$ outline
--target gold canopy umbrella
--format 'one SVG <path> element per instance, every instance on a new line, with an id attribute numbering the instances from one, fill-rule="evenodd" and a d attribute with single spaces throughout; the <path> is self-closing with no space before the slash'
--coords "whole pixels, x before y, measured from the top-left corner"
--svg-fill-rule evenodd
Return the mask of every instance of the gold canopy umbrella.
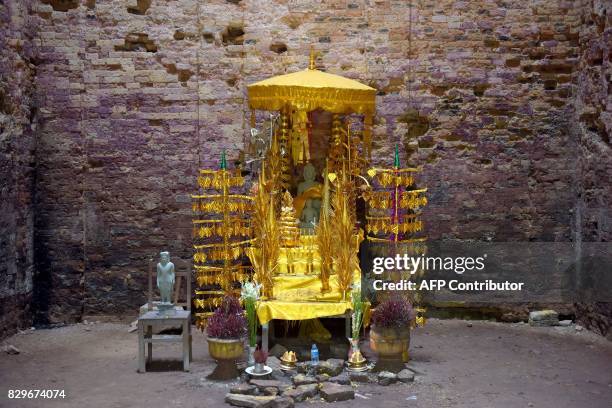
<path id="1" fill-rule="evenodd" d="M 350 79 L 320 71 L 312 68 L 306 70 L 274 77 L 247 86 L 248 91 L 249 105 L 251 109 L 278 111 L 289 105 L 299 110 L 306 111 L 321 109 L 334 113 L 341 114 L 355 113 L 367 115 L 372 115 L 375 110 L 375 89 Z"/>
<path id="2" fill-rule="evenodd" d="M 283 111 L 285 109 L 293 109 L 303 112 L 309 112 L 320 108 L 335 114 L 348 114 L 352 113 L 363 114 L 365 123 L 364 136 L 364 141 L 369 154 L 372 118 L 375 112 L 375 100 L 376 90 L 357 81 L 317 70 L 315 66 L 314 52 L 311 51 L 309 68 L 302 71 L 273 77 L 247 86 L 249 105 L 251 110 Z"/>

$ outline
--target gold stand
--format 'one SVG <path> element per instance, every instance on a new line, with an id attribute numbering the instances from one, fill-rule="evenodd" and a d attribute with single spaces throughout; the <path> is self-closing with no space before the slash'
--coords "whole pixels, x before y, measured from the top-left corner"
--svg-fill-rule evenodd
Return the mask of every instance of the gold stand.
<path id="1" fill-rule="evenodd" d="M 223 295 L 233 292 L 237 282 L 244 281 L 249 274 L 247 269 L 241 265 L 240 259 L 245 255 L 245 247 L 251 243 L 252 230 L 248 216 L 252 208 L 252 197 L 239 194 L 231 194 L 231 189 L 243 187 L 244 181 L 239 169 L 232 171 L 226 169 L 225 154 L 223 154 L 220 170 L 200 170 L 198 182 L 202 192 L 216 190 L 217 194 L 204 194 L 192 195 L 192 207 L 194 214 L 193 227 L 194 253 L 193 257 L 198 287 L 195 292 L 196 325 L 203 330 L 207 318 L 220 303 Z"/>

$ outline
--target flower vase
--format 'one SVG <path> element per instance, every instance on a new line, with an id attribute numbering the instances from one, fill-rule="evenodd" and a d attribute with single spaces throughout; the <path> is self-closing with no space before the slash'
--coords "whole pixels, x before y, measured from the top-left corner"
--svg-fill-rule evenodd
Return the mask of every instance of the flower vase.
<path id="1" fill-rule="evenodd" d="M 249 367 L 255 365 L 254 353 L 256 349 L 256 346 L 248 346 L 248 361 L 247 363 Z"/>
<path id="2" fill-rule="evenodd" d="M 350 360 L 350 358 L 355 351 L 359 351 L 359 339 L 358 337 L 356 338 L 349 338 L 350 346 L 348 357 Z"/>
<path id="3" fill-rule="evenodd" d="M 255 363 L 254 366 L 254 373 L 259 374 L 263 373 L 264 371 L 264 364 L 262 363 Z"/>

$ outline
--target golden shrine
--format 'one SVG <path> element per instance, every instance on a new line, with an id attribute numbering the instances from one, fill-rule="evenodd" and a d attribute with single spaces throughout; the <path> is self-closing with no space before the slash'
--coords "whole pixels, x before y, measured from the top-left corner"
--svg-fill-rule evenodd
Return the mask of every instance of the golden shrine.
<path id="1" fill-rule="evenodd" d="M 238 290 L 240 282 L 249 277 L 262 285 L 262 297 L 256 306 L 259 323 L 266 326 L 272 319 L 299 320 L 348 315 L 351 309 L 350 290 L 361 285 L 359 250 L 361 241 L 406 243 L 423 240 L 415 237 L 422 229 L 419 209 L 426 204 L 425 189 L 412 188 L 418 168 L 400 169 L 397 149 L 393 169 L 368 168 L 371 154 L 371 128 L 375 107 L 375 89 L 356 81 L 317 70 L 312 50 L 308 69 L 263 80 L 247 87 L 251 119 L 252 135 L 258 135 L 256 110 L 278 112 L 270 116 L 269 134 L 259 137 L 264 147 L 257 158 L 256 181 L 248 194 L 239 191 L 245 182 L 240 169 L 228 171 L 224 156 L 220 170 L 203 170 L 199 180 L 201 194 L 193 195 L 194 223 L 194 259 L 198 286 L 195 302 L 197 322 L 201 328 L 222 294 Z M 356 208 L 360 199 L 369 206 L 365 213 L 359 213 Z"/>

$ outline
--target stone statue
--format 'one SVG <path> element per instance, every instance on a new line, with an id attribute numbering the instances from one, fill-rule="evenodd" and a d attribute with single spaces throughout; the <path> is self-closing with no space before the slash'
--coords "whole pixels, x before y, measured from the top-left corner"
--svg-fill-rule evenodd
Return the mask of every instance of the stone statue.
<path id="1" fill-rule="evenodd" d="M 300 195 L 310 188 L 320 186 L 320 184 L 315 181 L 316 173 L 316 169 L 311 163 L 307 163 L 304 167 L 303 172 L 304 181 L 300 182 L 298 185 L 298 189 L 297 194 Z"/>
<path id="2" fill-rule="evenodd" d="M 313 231 L 316 223 L 319 212 L 314 206 L 314 199 L 307 199 L 305 205 L 305 206 L 302 212 L 300 220 L 300 228 L 308 230 L 307 232 L 310 233 Z"/>
<path id="3" fill-rule="evenodd" d="M 304 180 L 298 184 L 297 195 L 294 201 L 294 205 L 299 218 L 303 221 L 303 215 L 302 213 L 305 209 L 307 201 L 310 201 L 310 210 L 307 210 L 312 214 L 308 216 L 308 222 L 319 218 L 319 213 L 321 205 L 322 189 L 322 185 L 315 181 L 316 171 L 315 167 L 311 163 L 307 163 L 304 167 L 303 173 L 304 177 Z M 312 229 L 312 224 L 308 227 Z M 313 209 L 315 213 L 311 213 Z"/>
<path id="4" fill-rule="evenodd" d="M 160 252 L 160 261 L 157 265 L 157 283 L 161 296 L 161 302 L 167 305 L 172 305 L 172 297 L 175 281 L 175 269 L 174 265 L 170 260 L 170 255 L 168 251 Z"/>

